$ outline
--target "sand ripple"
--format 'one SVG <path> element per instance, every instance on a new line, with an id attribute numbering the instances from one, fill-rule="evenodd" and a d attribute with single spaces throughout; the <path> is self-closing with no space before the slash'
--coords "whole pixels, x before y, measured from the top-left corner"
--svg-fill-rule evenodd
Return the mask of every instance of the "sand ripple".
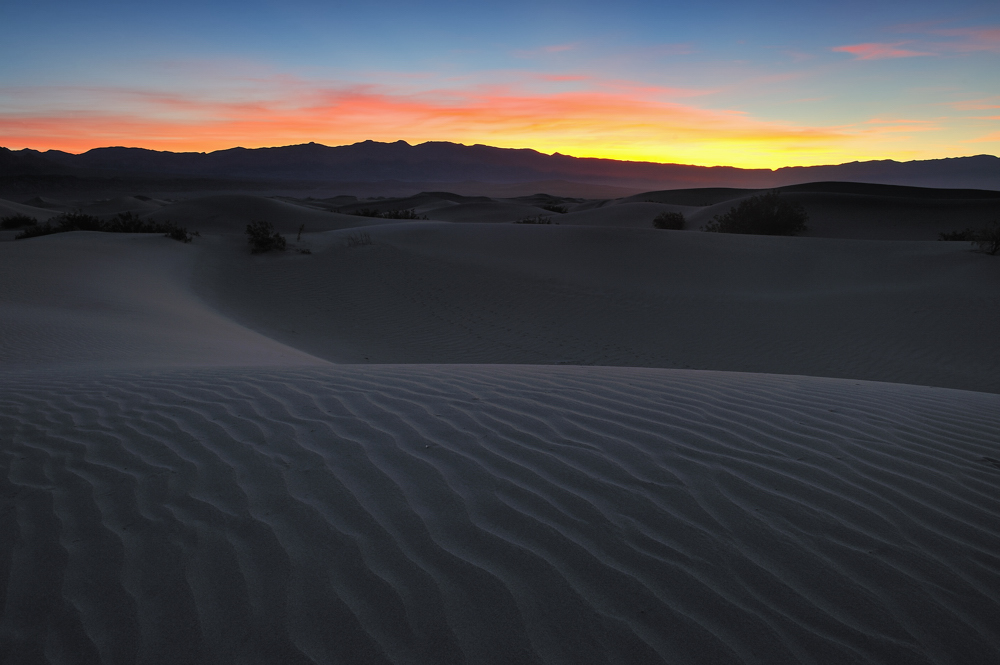
<path id="1" fill-rule="evenodd" d="M 627 368 L 489 366 L 344 366 L 295 370 L 182 370 L 165 372 L 7 376 L 0 383 L 0 662 L 211 663 L 586 663 L 845 663 L 1000 663 L 1000 395 L 829 379 Z"/>

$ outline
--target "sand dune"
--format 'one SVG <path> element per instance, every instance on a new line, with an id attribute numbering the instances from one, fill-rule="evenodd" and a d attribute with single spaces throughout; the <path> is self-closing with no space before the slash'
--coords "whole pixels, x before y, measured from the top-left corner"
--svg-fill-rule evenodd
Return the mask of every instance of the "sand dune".
<path id="1" fill-rule="evenodd" d="M 250 221 L 270 221 L 281 233 L 295 233 L 303 223 L 309 231 L 323 231 L 351 227 L 358 227 L 382 221 L 335 213 L 271 198 L 249 195 L 231 194 L 202 197 L 179 202 L 165 207 L 151 216 L 160 219 L 168 219 L 193 229 L 241 233 Z"/>
<path id="2" fill-rule="evenodd" d="M 129 367 L 297 365 L 318 364 L 319 360 L 239 326 L 204 304 L 193 293 L 190 276 L 196 256 L 205 246 L 185 245 L 159 236 L 76 232 L 0 244 L 0 366 L 4 369 L 59 369 L 89 367 L 96 370 Z"/>
<path id="3" fill-rule="evenodd" d="M 41 208 L 0 199 L 0 217 L 4 217 L 22 214 L 36 219 L 39 221 L 45 221 L 58 214 L 57 211 Z"/>
<path id="4" fill-rule="evenodd" d="M 663 212 L 682 212 L 686 217 L 701 209 L 692 207 L 646 202 L 633 202 L 578 211 L 573 211 L 566 214 L 553 216 L 553 221 L 563 225 L 601 226 L 649 229 L 653 228 L 653 219 Z"/>
<path id="5" fill-rule="evenodd" d="M 198 274 L 199 293 L 226 314 L 274 339 L 334 362 L 511 363 L 607 365 L 731 370 L 855 378 L 1000 392 L 1000 359 L 993 351 L 1000 324 L 1000 275 L 994 258 L 970 251 L 968 243 L 889 242 L 725 235 L 632 229 L 419 222 L 369 227 L 372 246 L 347 247 L 348 230 L 310 236 L 311 256 L 251 257 L 235 245 L 228 251 L 204 255 Z"/>
<path id="6" fill-rule="evenodd" d="M 464 223 L 485 223 L 512 222 L 526 218 L 542 216 L 552 216 L 553 213 L 536 206 L 497 202 L 486 202 L 482 203 L 466 203 L 436 209 L 427 214 L 434 220 Z"/>
<path id="7" fill-rule="evenodd" d="M 639 369 L 585 368 L 387 366 L 283 371 L 208 370 L 25 378 L 0 382 L 3 464 L 2 560 L 8 562 L 0 633 L 7 662 L 101 662 L 738 663 L 762 662 L 995 663 L 1000 656 L 999 524 L 1000 396 L 825 379 Z"/>
<path id="8" fill-rule="evenodd" d="M 782 195 L 803 206 L 809 216 L 807 236 L 816 237 L 882 240 L 936 240 L 939 233 L 981 226 L 1000 217 L 1000 200 L 978 199 L 928 199 L 862 195 L 838 193 L 790 192 Z M 710 221 L 714 215 L 724 213 L 742 199 L 736 199 L 697 210 L 688 216 L 692 227 L 699 227 Z"/>
<path id="9" fill-rule="evenodd" d="M 127 196 L 93 202 L 78 207 L 84 212 L 92 215 L 105 216 L 126 212 L 133 212 L 139 214 L 153 213 L 159 211 L 169 204 L 165 202 L 156 200 L 146 197 Z"/>
<path id="10" fill-rule="evenodd" d="M 1000 361 L 995 350 L 1000 321 L 1000 259 L 971 251 L 968 243 L 857 239 L 877 232 L 893 238 L 926 237 L 946 209 L 963 219 L 989 210 L 981 201 L 907 198 L 893 208 L 883 192 L 833 190 L 790 193 L 810 202 L 816 233 L 852 238 L 782 238 L 652 230 L 646 224 L 662 209 L 713 215 L 688 193 L 636 201 L 571 200 L 541 195 L 492 203 L 430 191 L 408 200 L 357 201 L 355 206 L 425 209 L 450 220 L 397 222 L 332 212 L 351 200 L 297 201 L 234 194 L 197 198 L 145 214 L 203 231 L 191 245 L 154 235 L 77 232 L 0 243 L 0 663 L 780 663 L 991 664 L 1000 662 Z M 291 240 L 283 254 L 250 255 L 242 229 L 255 218 L 270 221 Z M 549 213 L 559 225 L 516 225 L 511 220 Z M 565 204 L 574 212 L 553 215 L 538 206 Z M 133 202 L 98 201 L 110 210 Z"/>

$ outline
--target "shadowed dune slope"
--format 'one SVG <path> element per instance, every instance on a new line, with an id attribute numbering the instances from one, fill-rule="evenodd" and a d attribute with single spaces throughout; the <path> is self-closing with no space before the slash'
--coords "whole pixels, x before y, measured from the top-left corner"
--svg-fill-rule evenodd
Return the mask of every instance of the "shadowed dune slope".
<path id="1" fill-rule="evenodd" d="M 93 202 L 79 207 L 83 212 L 94 215 L 107 216 L 125 212 L 132 212 L 138 214 L 145 214 L 159 212 L 168 204 L 145 197 L 140 198 L 129 196 Z"/>
<path id="2" fill-rule="evenodd" d="M 844 181 L 819 181 L 772 188 L 782 193 L 820 193 L 865 196 L 880 198 L 888 197 L 904 200 L 926 199 L 931 200 L 987 200 L 1000 201 L 1000 191 L 979 189 L 961 189 L 905 186 Z M 623 202 L 631 202 L 648 200 L 681 205 L 706 206 L 730 200 L 738 199 L 758 193 L 772 190 L 762 189 L 721 188 L 717 187 L 661 190 L 634 194 L 617 200 Z"/>
<path id="3" fill-rule="evenodd" d="M 58 211 L 41 208 L 0 199 L 0 217 L 4 217 L 16 215 L 25 215 L 35 218 L 40 222 L 45 221 L 59 214 Z"/>
<path id="4" fill-rule="evenodd" d="M 570 212 L 566 214 L 553 216 L 553 221 L 562 225 L 603 226 L 650 229 L 656 216 L 664 212 L 681 212 L 687 217 L 701 208 L 648 202 L 634 202 L 606 206 L 579 211 Z"/>
<path id="5" fill-rule="evenodd" d="M 289 234 L 294 233 L 304 224 L 307 230 L 314 232 L 379 224 L 382 220 L 335 213 L 271 198 L 249 195 L 231 194 L 201 197 L 172 204 L 164 207 L 153 215 L 159 219 L 168 219 L 191 229 L 241 233 L 251 221 L 270 221 L 278 232 Z"/>
<path id="6" fill-rule="evenodd" d="M 492 203 L 493 201 L 486 197 L 468 197 L 446 192 L 423 192 L 413 196 L 387 199 L 365 200 L 356 202 L 340 207 L 340 212 L 349 213 L 363 209 L 373 209 L 381 211 L 415 209 L 421 212 L 466 203 Z"/>
<path id="7" fill-rule="evenodd" d="M 120 234 L 89 232 L 71 232 L 0 244 L 0 368 L 49 369 L 83 367 L 99 369 L 130 367 L 292 365 L 315 364 L 323 362 L 247 329 L 220 315 L 192 293 L 191 274 L 195 256 L 206 249 L 204 242 L 187 245 L 153 234 Z"/>
<path id="8" fill-rule="evenodd" d="M 640 193 L 618 199 L 611 203 L 616 204 L 621 204 L 643 202 L 653 202 L 676 205 L 704 207 L 749 196 L 763 190 L 728 188 L 691 188 L 684 189 L 660 190 Z"/>
<path id="9" fill-rule="evenodd" d="M 1000 392 L 1000 357 L 994 352 L 1000 323 L 1000 272 L 997 258 L 970 251 L 967 243 L 894 242 L 772 237 L 565 226 L 473 225 L 418 222 L 369 227 L 372 245 L 348 247 L 348 230 L 308 236 L 313 255 L 251 256 L 235 246 L 201 254 L 197 282 L 200 294 L 226 315 L 263 334 L 327 360 L 343 362 L 414 363 L 536 363 L 691 368 L 854 378 Z"/>
<path id="10" fill-rule="evenodd" d="M 353 366 L 294 370 L 203 370 L 0 378 L 0 568 L 0 661 L 15 663 L 687 663 L 996 663 L 1000 658 L 1000 558 L 995 547 L 1000 537 L 1000 396 L 957 391 L 826 379 L 623 368 Z"/>
<path id="11" fill-rule="evenodd" d="M 536 206 L 497 202 L 481 202 L 479 203 L 464 203 L 448 207 L 438 208 L 428 212 L 428 216 L 434 220 L 452 222 L 485 223 L 513 222 L 528 217 L 536 217 L 540 215 L 550 216 L 554 214 Z"/>
<path id="12" fill-rule="evenodd" d="M 838 193 L 784 192 L 781 197 L 802 205 L 809 217 L 806 236 L 879 240 L 937 240 L 939 233 L 960 230 L 971 227 L 980 227 L 993 220 L 1000 219 L 1000 199 L 958 199 L 908 198 Z M 741 198 L 697 210 L 689 215 L 689 228 L 696 229 L 707 223 L 717 214 L 723 214 L 736 205 Z"/>

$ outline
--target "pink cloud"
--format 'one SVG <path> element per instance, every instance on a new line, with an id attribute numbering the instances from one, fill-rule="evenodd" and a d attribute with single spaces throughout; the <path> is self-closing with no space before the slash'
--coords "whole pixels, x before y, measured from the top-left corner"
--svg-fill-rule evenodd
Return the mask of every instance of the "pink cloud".
<path id="1" fill-rule="evenodd" d="M 932 53 L 896 48 L 909 42 L 898 42 L 893 44 L 885 43 L 866 43 L 851 45 L 840 46 L 832 49 L 833 51 L 850 53 L 860 60 L 868 60 L 925 56 L 935 55 Z"/>
<path id="2" fill-rule="evenodd" d="M 933 30 L 930 34 L 959 38 L 955 41 L 935 45 L 943 49 L 964 53 L 973 52 L 1000 52 L 1000 28 L 988 27 L 980 28 L 962 28 Z"/>
<path id="3" fill-rule="evenodd" d="M 582 75 L 542 75 L 538 77 L 545 81 L 556 82 L 574 82 L 590 80 L 593 77 Z"/>
<path id="4" fill-rule="evenodd" d="M 899 25 L 889 28 L 890 32 L 901 34 L 921 35 L 919 42 L 924 47 L 932 50 L 936 53 L 957 53 L 961 54 L 979 52 L 1000 52 L 1000 27 L 992 26 L 985 26 L 954 28 L 945 28 L 946 21 L 929 22 Z"/>

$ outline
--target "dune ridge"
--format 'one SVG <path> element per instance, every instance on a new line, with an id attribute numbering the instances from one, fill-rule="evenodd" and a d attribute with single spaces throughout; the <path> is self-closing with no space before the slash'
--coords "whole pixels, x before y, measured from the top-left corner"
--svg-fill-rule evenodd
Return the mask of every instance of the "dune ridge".
<path id="1" fill-rule="evenodd" d="M 98 371 L 117 368 L 189 366 L 240 366 L 322 364 L 323 361 L 240 326 L 195 296 L 192 274 L 197 255 L 205 249 L 204 244 L 182 244 L 155 234 L 116 234 L 92 232 L 72 232 L 0 244 L 0 371 L 88 368 Z"/>
<path id="2" fill-rule="evenodd" d="M 1000 558 L 994 546 L 1000 536 L 1000 395 L 830 379 L 653 369 L 456 366 L 342 366 L 291 370 L 202 369 L 77 375 L 9 374 L 0 379 L 0 421 L 4 433 L 0 557 L 11 570 L 0 591 L 6 609 L 0 627 L 5 662 L 649 662 L 773 662 L 992 663 L 1000 656 Z"/>
<path id="3" fill-rule="evenodd" d="M 257 258 L 235 250 L 204 253 L 196 269 L 196 292 L 215 308 L 252 330 L 331 362 L 566 364 L 693 368 L 853 378 L 1000 392 L 1000 360 L 992 350 L 1000 323 L 1000 273 L 991 257 L 969 251 L 968 243 L 900 242 L 751 236 L 566 226 L 408 222 L 367 227 L 372 245 L 348 247 L 351 230 L 308 235 L 313 254 Z"/>

